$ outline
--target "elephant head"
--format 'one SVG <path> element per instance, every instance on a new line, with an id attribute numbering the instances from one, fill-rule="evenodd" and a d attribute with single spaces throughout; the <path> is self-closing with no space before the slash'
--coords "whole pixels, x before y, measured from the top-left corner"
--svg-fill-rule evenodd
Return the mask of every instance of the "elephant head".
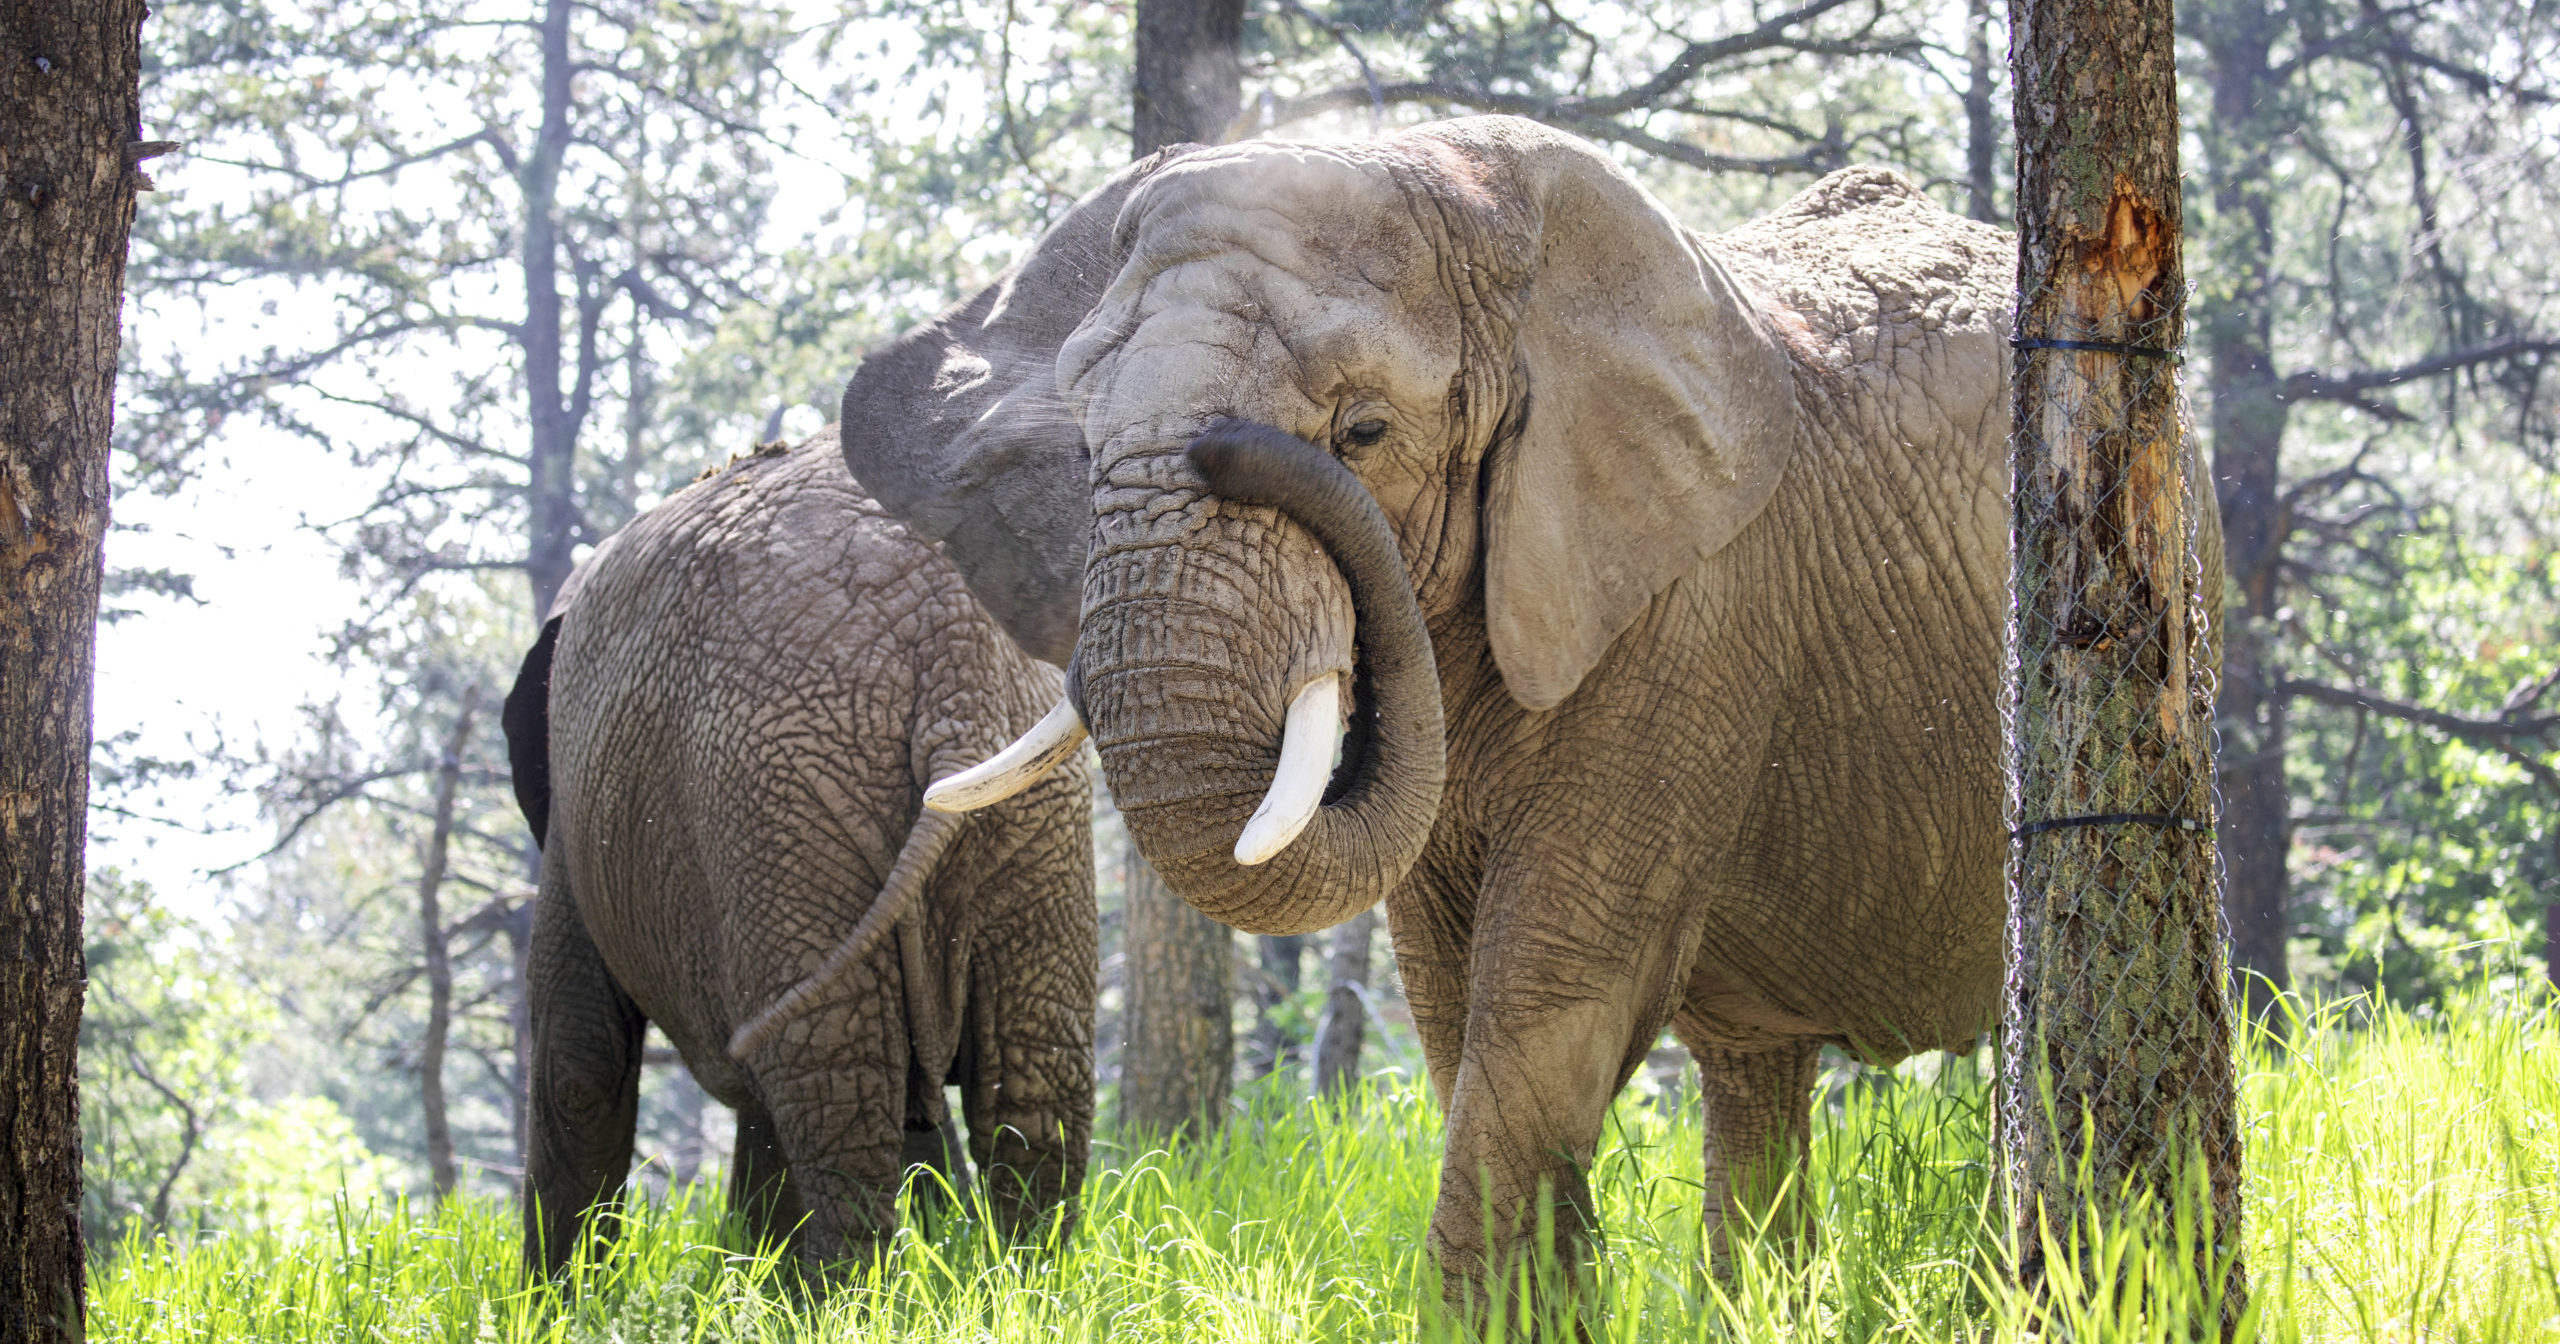
<path id="1" fill-rule="evenodd" d="M 840 432 L 847 462 L 866 491 L 926 541 L 941 542 L 975 594 L 1024 650 L 1056 665 L 1068 662 L 1078 614 L 1073 594 L 1081 579 L 1090 524 L 1084 439 L 1060 399 L 1052 371 L 1058 348 L 1099 300 L 1125 258 L 1112 226 L 1130 191 L 1165 165 L 1199 148 L 1180 144 L 1124 168 L 1055 223 L 1024 260 L 973 297 L 866 357 L 842 398 Z"/>
<path id="2" fill-rule="evenodd" d="M 1017 634 L 1077 630 L 1058 729 L 957 782 L 960 795 L 1007 789 L 1085 722 L 1136 843 L 1171 887 L 1204 912 L 1252 932 L 1291 933 L 1326 926 L 1369 906 L 1402 878 L 1429 836 L 1444 780 L 1444 725 L 1432 637 L 1482 639 L 1511 698 L 1534 713 L 1563 703 L 1664 587 L 1747 525 L 1775 489 L 1798 433 L 1790 373 L 1769 324 L 1724 267 L 1627 175 L 1586 142 L 1515 118 L 1442 122 L 1373 143 L 1259 143 L 1191 152 L 1114 183 L 1109 232 L 1043 241 L 1009 292 L 1051 259 L 1114 257 L 1114 274 L 1056 346 L 1049 380 L 1032 370 L 930 459 L 900 455 L 926 433 L 905 428 L 856 441 L 856 408 L 921 383 L 895 350 L 866 363 L 847 396 L 846 443 L 855 473 L 951 482 L 923 506 L 882 499 L 928 516 L 966 573 Z M 1005 300 L 991 290 L 901 345 L 924 340 Z"/>

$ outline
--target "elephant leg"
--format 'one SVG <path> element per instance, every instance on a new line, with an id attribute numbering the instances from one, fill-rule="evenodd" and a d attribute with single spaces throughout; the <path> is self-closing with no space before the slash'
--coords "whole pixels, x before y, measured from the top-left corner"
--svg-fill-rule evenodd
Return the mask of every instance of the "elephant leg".
<path id="1" fill-rule="evenodd" d="M 532 1052 L 527 1101 L 528 1150 L 523 1202 L 525 1262 L 545 1275 L 557 1274 L 569 1262 L 594 1209 L 614 1199 L 627 1179 L 633 1154 L 645 1018 L 610 976 L 571 899 L 557 847 L 544 861 L 527 976 Z"/>
<path id="2" fill-rule="evenodd" d="M 911 1060 L 893 947 L 885 947 L 844 977 L 838 989 L 758 1047 L 746 1064 L 773 1126 L 802 1214 L 793 1242 L 802 1262 L 816 1268 L 876 1255 L 894 1231 Z"/>
<path id="3" fill-rule="evenodd" d="M 1682 918 L 1658 890 L 1600 889 L 1573 860 L 1494 865 L 1483 897 L 1470 976 L 1466 1040 L 1447 1119 L 1447 1145 L 1429 1238 L 1451 1300 L 1484 1293 L 1493 1275 L 1509 1285 L 1542 1251 L 1542 1223 L 1552 1218 L 1554 1266 L 1574 1289 L 1601 1233 L 1588 1180 L 1609 1105 L 1666 1020 L 1695 942 L 1695 920 Z"/>
<path id="4" fill-rule="evenodd" d="M 729 1182 L 729 1208 L 740 1219 L 751 1246 L 785 1244 L 807 1213 L 782 1150 L 776 1122 L 760 1101 L 751 1100 L 739 1109 Z"/>
<path id="5" fill-rule="evenodd" d="M 1428 1074 L 1445 1114 L 1453 1105 L 1451 1090 L 1459 1074 L 1468 1012 L 1470 926 L 1474 915 L 1481 860 L 1462 846 L 1456 826 L 1442 825 L 1410 874 L 1385 900 L 1390 940 Z"/>
<path id="6" fill-rule="evenodd" d="M 1720 1275 L 1730 1269 L 1732 1236 L 1762 1225 L 1781 1243 L 1795 1242 L 1805 1230 L 1809 1202 L 1803 1187 L 1809 1150 L 1811 1093 L 1821 1053 L 1818 1041 L 1790 1041 L 1765 1050 L 1748 1052 L 1689 1045 L 1700 1067 L 1704 1133 L 1704 1226 L 1710 1263 Z"/>
<path id="7" fill-rule="evenodd" d="M 1053 1216 L 1061 1220 L 1060 1236 L 1073 1225 L 1088 1159 L 1094 1105 L 1093 1050 L 1098 975 L 1096 917 L 1082 855 L 1049 855 L 1036 845 L 1017 855 L 998 881 L 1015 892 L 996 907 L 1012 914 L 985 927 L 973 957 L 960 1079 L 972 1155 L 999 1233 L 1014 1242 L 1034 1242 L 1046 1236 Z M 1083 827 L 1056 837 L 1057 845 L 1090 845 Z"/>

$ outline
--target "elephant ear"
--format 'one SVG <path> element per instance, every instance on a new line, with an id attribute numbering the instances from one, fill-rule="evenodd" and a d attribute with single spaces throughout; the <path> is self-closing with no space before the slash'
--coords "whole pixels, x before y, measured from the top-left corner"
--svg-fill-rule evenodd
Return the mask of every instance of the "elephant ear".
<path id="1" fill-rule="evenodd" d="M 1635 181 L 1588 143 L 1511 118 L 1483 118 L 1451 128 L 1461 147 L 1508 170 L 1530 214 L 1535 247 L 1516 319 L 1515 361 L 1525 385 L 1525 416 L 1492 460 L 1484 510 L 1487 618 L 1491 647 L 1511 695 L 1528 709 L 1549 709 L 1564 699 L 1663 589 L 1734 538 L 1765 506 L 1792 455 L 1799 424 L 1788 358 L 1737 281 Z"/>
<path id="2" fill-rule="evenodd" d="M 841 423 L 842 448 L 851 474 L 875 500 L 924 540 L 940 543 L 975 595 L 1026 653 L 1063 666 L 1073 651 L 1092 516 L 1088 453 L 1080 429 L 1058 395 L 1054 375 L 1055 352 L 1105 292 L 1124 259 L 1112 227 L 1122 203 L 1138 182 L 1196 146 L 1173 147 L 1129 166 L 1070 210 L 1018 265 L 973 297 L 867 357 L 845 389 Z"/>

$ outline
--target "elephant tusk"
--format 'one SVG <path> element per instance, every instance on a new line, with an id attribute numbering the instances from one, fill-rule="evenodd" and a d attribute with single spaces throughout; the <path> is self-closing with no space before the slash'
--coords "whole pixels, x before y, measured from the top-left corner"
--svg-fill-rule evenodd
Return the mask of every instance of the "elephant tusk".
<path id="1" fill-rule="evenodd" d="M 925 808 L 944 813 L 966 813 L 1003 801 L 1032 786 L 1078 749 L 1089 733 L 1072 702 L 1064 699 L 1028 731 L 987 761 L 932 784 L 922 798 Z"/>
<path id="2" fill-rule="evenodd" d="M 1268 791 L 1242 831 L 1233 853 L 1237 863 L 1244 866 L 1261 865 L 1290 844 L 1304 829 L 1318 810 L 1335 762 L 1342 731 L 1340 711 L 1341 677 L 1329 674 L 1303 687 L 1287 709 L 1278 766 Z"/>

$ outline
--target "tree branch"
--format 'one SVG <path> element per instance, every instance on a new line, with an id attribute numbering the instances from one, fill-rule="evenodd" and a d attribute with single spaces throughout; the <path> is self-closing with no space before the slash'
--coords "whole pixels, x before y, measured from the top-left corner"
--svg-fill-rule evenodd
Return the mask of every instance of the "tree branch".
<path id="1" fill-rule="evenodd" d="M 1837 167 L 1843 149 L 1836 139 L 1827 138 L 1796 154 L 1761 158 L 1714 154 L 1606 119 L 1572 113 L 1567 102 L 1492 91 L 1437 81 L 1412 81 L 1386 85 L 1378 92 L 1385 103 L 1449 103 L 1485 111 L 1525 116 L 1597 139 L 1619 142 L 1704 171 L 1739 171 L 1773 175 L 1781 173 L 1821 173 Z M 1275 113 L 1274 126 L 1330 110 L 1364 105 L 1367 91 L 1357 88 L 1341 88 L 1283 102 Z"/>
<path id="2" fill-rule="evenodd" d="M 1381 82 L 1363 51 L 1353 40 L 1346 24 L 1321 17 L 1300 0 L 1280 0 L 1284 6 L 1332 35 L 1336 42 L 1355 62 L 1369 95 L 1371 111 L 1371 130 L 1374 135 L 1380 127 L 1386 105 Z M 1231 133 L 1229 139 L 1241 138 Z"/>
<path id="3" fill-rule="evenodd" d="M 1335 110 L 1392 103 L 1437 102 L 1527 117 L 1635 147 L 1708 171 L 1819 172 L 1835 165 L 1836 147 L 1781 158 L 1755 159 L 1709 154 L 1615 122 L 1624 113 L 1651 109 L 1678 92 L 1711 64 L 1762 50 L 1867 51 L 1866 46 L 1788 37 L 1787 31 L 1844 5 L 1852 0 L 1811 0 L 1748 31 L 1709 41 L 1692 42 L 1657 74 L 1620 93 L 1599 97 L 1541 98 L 1437 80 L 1339 86 L 1279 102 L 1272 113 L 1274 126 Z"/>
<path id="4" fill-rule="evenodd" d="M 2277 383 L 2276 394 L 2282 401 L 2323 400 L 2353 404 L 2389 418 L 2412 419 L 2406 412 L 2364 396 L 2367 392 L 2408 382 L 2462 371 L 2485 364 L 2560 353 L 2560 339 L 2512 336 L 2482 345 L 2383 369 L 2334 372 L 2307 370 L 2290 374 Z"/>
<path id="5" fill-rule="evenodd" d="M 2289 678 L 2278 685 L 2284 695 L 2339 707 L 2363 710 L 2434 729 L 2450 737 L 2476 745 L 2499 749 L 2505 744 L 2544 737 L 2560 727 L 2560 715 L 2517 717 L 2508 715 L 2487 719 L 2456 715 L 2389 698 L 2369 690 Z"/>
<path id="6" fill-rule="evenodd" d="M 325 178 L 288 165 L 207 155 L 195 155 L 199 160 L 288 177 L 296 181 L 304 190 L 321 191 L 343 187 L 362 180 L 394 174 L 408 167 L 435 159 L 479 143 L 488 143 L 498 150 L 502 159 L 513 157 L 498 144 L 492 129 L 483 129 L 428 149 L 394 156 L 391 160 L 372 168 L 350 171 L 334 178 Z"/>
<path id="7" fill-rule="evenodd" d="M 1684 86 L 1709 64 L 1754 51 L 1785 45 L 1784 32 L 1846 4 L 1851 0 L 1813 0 L 1768 20 L 1748 32 L 1705 42 L 1692 42 L 1661 71 L 1647 81 L 1617 95 L 1580 102 L 1572 111 L 1581 116 L 1610 117 L 1647 107 Z"/>
<path id="8" fill-rule="evenodd" d="M 522 456 L 490 447 L 481 441 L 454 433 L 433 422 L 429 417 L 384 399 L 349 396 L 310 386 L 310 392 L 326 401 L 367 409 L 411 425 L 433 438 L 462 453 L 521 463 Z"/>

